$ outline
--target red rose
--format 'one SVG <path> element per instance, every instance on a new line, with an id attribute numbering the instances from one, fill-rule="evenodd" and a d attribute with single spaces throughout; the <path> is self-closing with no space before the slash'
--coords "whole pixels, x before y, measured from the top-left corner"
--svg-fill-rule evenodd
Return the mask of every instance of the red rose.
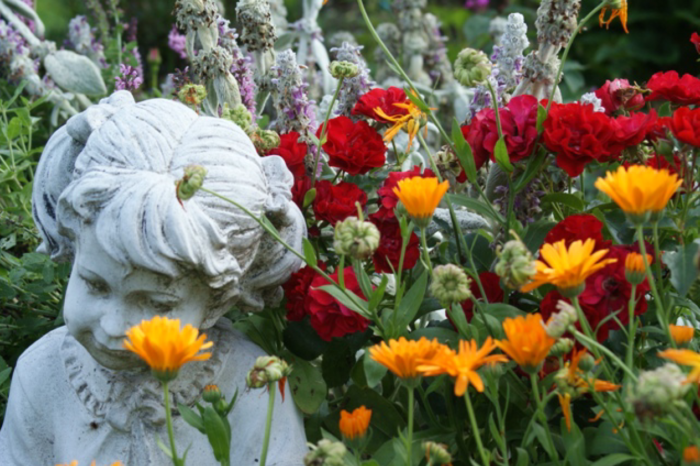
<path id="1" fill-rule="evenodd" d="M 581 174 L 587 164 L 595 160 L 605 159 L 611 155 L 608 146 L 610 140 L 614 138 L 614 129 L 609 117 L 602 112 L 595 112 L 593 105 L 576 103 L 564 104 L 552 103 L 548 117 L 544 123 L 544 142 L 547 148 L 556 154 L 556 161 L 558 166 L 566 171 L 570 177 L 575 177 Z"/>
<path id="2" fill-rule="evenodd" d="M 657 118 L 656 110 L 651 110 L 650 114 L 638 113 L 631 113 L 629 117 L 621 115 L 616 118 L 611 119 L 611 124 L 614 131 L 614 135 L 610 142 L 608 149 L 610 156 L 617 156 L 626 148 L 635 146 L 642 142 L 647 136 L 647 134 L 655 129 Z"/>
<path id="3" fill-rule="evenodd" d="M 537 120 L 538 101 L 535 97 L 527 95 L 513 97 L 505 107 L 499 109 L 502 130 L 511 162 L 516 162 L 531 155 L 538 135 L 536 124 Z M 461 127 L 462 133 L 472 149 L 477 169 L 481 167 L 490 158 L 495 161 L 494 154 L 495 145 L 499 138 L 495 114 L 495 110 L 489 107 L 478 112 L 472 120 L 471 124 Z"/>
<path id="4" fill-rule="evenodd" d="M 308 152 L 308 147 L 306 143 L 298 142 L 299 132 L 291 132 L 289 133 L 280 135 L 280 145 L 276 148 L 269 151 L 266 155 L 278 155 L 284 160 L 287 167 L 295 178 L 306 175 L 306 170 L 304 160 Z"/>
<path id="5" fill-rule="evenodd" d="M 648 101 L 663 99 L 681 105 L 696 105 L 700 103 L 700 79 L 699 79 L 687 73 L 680 78 L 676 71 L 670 71 L 665 73 L 661 72 L 654 74 L 647 84 L 647 88 L 653 92 L 645 98 Z"/>
<path id="6" fill-rule="evenodd" d="M 303 209 L 303 205 L 306 194 L 311 188 L 311 180 L 308 176 L 304 175 L 295 179 L 294 185 L 293 185 L 291 190 L 292 198 L 293 202 L 301 209 Z"/>
<path id="7" fill-rule="evenodd" d="M 693 32 L 691 36 L 690 42 L 695 46 L 696 51 L 700 54 L 700 36 L 697 32 Z"/>
<path id="8" fill-rule="evenodd" d="M 582 310 L 593 330 L 598 329 L 596 337 L 600 343 L 608 339 L 609 331 L 619 328 L 614 319 L 609 319 L 598 328 L 602 321 L 614 313 L 622 324 L 626 325 L 629 321 L 628 305 L 631 295 L 632 285 L 625 279 L 625 257 L 636 248 L 625 246 L 611 246 L 605 258 L 617 258 L 617 262 L 608 265 L 588 278 L 584 292 L 579 297 L 579 302 Z M 557 302 L 564 298 L 555 290 L 548 293 L 540 304 L 540 310 L 545 321 L 556 311 L 555 307 Z M 643 314 L 647 309 L 647 303 L 643 297 L 650 289 L 646 279 L 642 284 L 638 285 L 636 291 L 637 303 L 634 311 L 635 315 Z M 580 329 L 580 322 L 575 325 Z M 563 300 L 570 302 L 567 298 Z"/>
<path id="9" fill-rule="evenodd" d="M 317 219 L 326 221 L 333 225 L 342 220 L 350 216 L 357 215 L 357 210 L 355 203 L 359 201 L 363 209 L 367 201 L 367 194 L 354 184 L 347 182 L 341 182 L 335 186 L 329 181 L 323 180 L 316 183 L 316 197 L 313 203 L 313 209 Z"/>
<path id="10" fill-rule="evenodd" d="M 321 147 L 329 156 L 329 165 L 341 169 L 351 175 L 366 174 L 370 169 L 384 166 L 387 148 L 381 136 L 364 121 L 354 122 L 346 116 L 339 116 L 328 121 L 326 135 L 326 143 Z M 316 137 L 320 138 L 322 126 L 317 129 Z"/>
<path id="11" fill-rule="evenodd" d="M 403 115 L 407 113 L 407 109 L 395 106 L 396 103 L 406 103 L 410 102 L 403 89 L 395 87 L 390 87 L 386 90 L 379 88 L 373 89 L 361 96 L 352 111 L 352 115 L 361 115 L 375 120 L 381 123 L 393 123 L 377 115 L 375 110 L 378 106 L 387 116 Z"/>
<path id="12" fill-rule="evenodd" d="M 316 276 L 311 283 L 309 292 L 307 309 L 310 316 L 310 324 L 324 341 L 329 341 L 334 337 L 340 338 L 347 334 L 366 330 L 369 321 L 365 318 L 345 306 L 319 287 L 329 285 L 326 279 L 320 276 Z M 345 287 L 361 298 L 365 300 L 352 267 L 348 267 L 343 270 L 344 282 Z M 338 269 L 330 276 L 337 282 L 338 277 Z"/>
<path id="13" fill-rule="evenodd" d="M 399 200 L 393 190 L 398 184 L 398 182 L 404 179 L 419 176 L 426 178 L 436 177 L 432 170 L 426 169 L 421 172 L 421 167 L 415 165 L 412 170 L 403 172 L 390 172 L 388 176 L 385 180 L 381 188 L 376 191 L 379 198 L 379 211 L 372 215 L 376 218 L 385 219 L 395 219 L 394 210 L 398 204 Z"/>
<path id="14" fill-rule="evenodd" d="M 595 91 L 595 95 L 600 99 L 607 115 L 611 115 L 621 107 L 623 107 L 628 110 L 639 110 L 644 104 L 644 97 L 640 94 L 638 89 L 630 85 L 628 79 L 616 79 L 611 82 L 608 79 L 602 87 Z"/>
<path id="15" fill-rule="evenodd" d="M 610 246 L 610 241 L 604 241 L 602 233 L 603 223 L 594 216 L 589 214 L 577 214 L 567 217 L 558 223 L 545 237 L 544 243 L 548 243 L 553 244 L 562 240 L 566 240 L 567 247 L 573 242 L 579 240 L 584 241 L 588 239 L 594 239 L 596 244 L 595 250 L 605 249 Z"/>
<path id="16" fill-rule="evenodd" d="M 478 276 L 484 289 L 488 303 L 502 303 L 504 298 L 504 293 L 500 285 L 500 278 L 497 274 L 490 272 L 483 272 Z M 461 306 L 469 323 L 473 317 L 474 313 L 474 303 L 470 298 L 461 303 Z M 479 299 L 483 297 L 480 289 L 476 280 L 471 280 L 470 289 L 475 299 Z"/>
<path id="17" fill-rule="evenodd" d="M 670 121 L 670 128 L 675 137 L 681 141 L 696 147 L 700 147 L 700 109 L 690 109 L 687 107 L 682 107 L 675 111 Z"/>
<path id="18" fill-rule="evenodd" d="M 290 278 L 283 286 L 284 293 L 286 298 L 286 302 L 285 306 L 287 310 L 286 318 L 291 321 L 301 321 L 307 314 L 307 297 L 312 281 L 318 276 L 313 268 L 306 266 L 292 274 Z M 325 264 L 319 262 L 318 266 L 325 271 Z"/>
<path id="19" fill-rule="evenodd" d="M 398 272 L 402 246 L 401 230 L 398 220 L 394 218 L 383 218 L 374 214 L 370 217 L 370 221 L 376 225 L 380 233 L 380 242 L 378 247 L 373 256 L 373 261 L 376 273 L 392 273 L 397 270 Z M 411 232 L 405 252 L 402 270 L 412 269 L 416 264 L 420 256 L 419 240 L 416 234 Z"/>
<path id="20" fill-rule="evenodd" d="M 668 139 L 668 133 L 670 129 L 672 122 L 672 117 L 659 117 L 656 121 L 653 127 L 648 130 L 647 137 L 648 141 L 656 141 L 660 139 Z"/>

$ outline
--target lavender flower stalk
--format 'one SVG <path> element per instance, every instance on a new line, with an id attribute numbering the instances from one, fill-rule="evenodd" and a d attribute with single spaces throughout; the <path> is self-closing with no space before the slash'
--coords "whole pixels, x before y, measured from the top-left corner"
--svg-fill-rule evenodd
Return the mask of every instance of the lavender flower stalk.
<path id="1" fill-rule="evenodd" d="M 229 27 L 229 21 L 219 17 L 218 23 L 219 29 L 219 45 L 228 51 L 232 57 L 232 65 L 230 71 L 238 84 L 241 101 L 250 113 L 252 121 L 255 121 L 256 103 L 256 85 L 254 80 L 253 59 L 242 52 L 237 43 L 238 36 L 235 29 Z"/>
<path id="2" fill-rule="evenodd" d="M 267 75 L 275 61 L 274 43 L 277 39 L 276 30 L 273 23 L 269 4 L 267 0 L 239 0 L 236 6 L 237 19 L 243 26 L 240 36 L 241 43 L 247 45 L 247 50 L 253 53 L 255 64 L 255 79 L 260 89 L 267 89 L 269 84 Z"/>
<path id="3" fill-rule="evenodd" d="M 186 44 L 186 39 L 184 35 L 179 33 L 177 27 L 174 23 L 172 28 L 168 35 L 168 44 L 169 48 L 175 52 L 181 59 L 187 59 Z"/>
<path id="4" fill-rule="evenodd" d="M 370 90 L 374 83 L 372 82 L 369 74 L 369 70 L 361 54 L 363 47 L 344 42 L 341 47 L 331 49 L 330 51 L 335 54 L 336 60 L 352 63 L 358 66 L 359 73 L 357 76 L 344 79 L 340 91 L 335 112 L 336 116 L 342 115 L 357 119 L 351 116 L 351 111 L 361 95 Z"/>
<path id="5" fill-rule="evenodd" d="M 143 79 L 136 68 L 121 63 L 120 68 L 120 74 L 122 75 L 115 78 L 116 81 L 115 90 L 122 90 L 135 91 L 142 85 Z"/>
<path id="6" fill-rule="evenodd" d="M 315 118 L 314 102 L 309 101 L 306 90 L 308 85 L 303 82 L 300 70 L 294 52 L 289 49 L 277 55 L 276 63 L 271 69 L 271 78 L 270 82 L 273 88 L 273 100 L 277 116 L 275 129 L 280 133 L 286 133 L 292 131 L 299 132 L 304 140 L 309 140 L 308 135 L 315 132 L 317 125 Z"/>
<path id="7" fill-rule="evenodd" d="M 74 50 L 80 54 L 88 57 L 97 65 L 102 68 L 108 67 L 104 53 L 104 47 L 101 42 L 97 40 L 93 30 L 84 15 L 74 17 L 69 23 L 68 30 L 68 37 L 65 42 L 65 46 Z"/>

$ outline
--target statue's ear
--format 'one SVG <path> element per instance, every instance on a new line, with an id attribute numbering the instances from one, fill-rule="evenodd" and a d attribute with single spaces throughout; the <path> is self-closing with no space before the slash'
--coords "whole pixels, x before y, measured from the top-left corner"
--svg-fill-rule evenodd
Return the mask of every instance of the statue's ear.
<path id="1" fill-rule="evenodd" d="M 66 125 L 69 135 L 75 140 L 85 145 L 92 132 L 96 130 L 112 117 L 120 108 L 135 104 L 133 96 L 129 91 L 117 91 L 109 97 L 102 99 L 98 105 L 94 105 L 79 114 L 74 116 L 69 119 Z"/>

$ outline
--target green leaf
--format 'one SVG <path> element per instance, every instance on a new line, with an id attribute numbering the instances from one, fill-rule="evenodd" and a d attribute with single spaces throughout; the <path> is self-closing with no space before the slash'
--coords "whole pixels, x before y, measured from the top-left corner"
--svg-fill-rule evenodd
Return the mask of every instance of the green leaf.
<path id="1" fill-rule="evenodd" d="M 482 202 L 478 200 L 462 194 L 449 194 L 447 195 L 452 203 L 465 207 L 483 216 L 500 223 L 505 223 L 505 220 L 501 214 L 489 208 Z"/>
<path id="2" fill-rule="evenodd" d="M 671 283 L 681 297 L 686 296 L 692 285 L 697 278 L 698 274 L 698 270 L 694 263 L 694 259 L 698 253 L 700 246 L 697 239 L 695 242 L 687 244 L 681 246 L 678 251 L 669 252 L 665 252 L 663 256 L 663 260 L 671 272 Z"/>
<path id="3" fill-rule="evenodd" d="M 190 425 L 195 428 L 199 431 L 204 434 L 205 432 L 205 428 L 203 419 L 193 410 L 187 406 L 180 403 L 178 403 L 178 410 L 183 419 Z"/>
<path id="4" fill-rule="evenodd" d="M 591 466 L 613 466 L 629 461 L 639 461 L 639 458 L 632 455 L 620 453 L 614 453 L 616 454 L 611 454 L 604 457 L 591 464 Z"/>
<path id="5" fill-rule="evenodd" d="M 548 115 L 547 112 L 546 108 L 540 103 L 538 103 L 537 120 L 536 126 L 538 133 L 538 134 L 542 134 L 544 130 L 544 123 Z"/>
<path id="6" fill-rule="evenodd" d="M 563 204 L 568 206 L 572 208 L 578 212 L 585 211 L 585 203 L 582 199 L 577 196 L 573 194 L 563 193 L 551 193 L 542 197 L 541 201 L 544 203 L 545 202 Z"/>
<path id="7" fill-rule="evenodd" d="M 429 114 L 431 109 L 425 104 L 420 96 L 413 93 L 411 89 L 407 87 L 408 88 L 404 88 L 405 93 L 407 98 L 417 107 L 424 113 Z"/>
<path id="8" fill-rule="evenodd" d="M 326 384 L 320 371 L 316 366 L 306 361 L 296 358 L 290 354 L 284 358 L 292 363 L 292 370 L 288 378 L 291 393 L 295 403 L 300 410 L 306 414 L 312 414 L 318 411 L 325 399 L 328 390 Z"/>
<path id="9" fill-rule="evenodd" d="M 548 155 L 546 151 L 540 151 L 534 158 L 527 161 L 525 170 L 516 182 L 514 190 L 516 194 L 525 188 L 539 172 L 543 165 L 548 159 Z"/>
<path id="10" fill-rule="evenodd" d="M 364 367 L 364 371 L 368 387 L 372 388 L 379 384 L 388 371 L 386 367 L 380 364 L 373 360 L 368 352 L 366 352 L 363 357 L 362 363 Z"/>
<path id="11" fill-rule="evenodd" d="M 230 446 L 231 440 L 230 433 L 221 417 L 212 406 L 208 406 L 203 409 L 202 418 L 207 436 L 216 460 L 220 462 L 224 459 L 230 459 Z"/>
<path id="12" fill-rule="evenodd" d="M 310 188 L 306 193 L 304 197 L 303 204 L 303 208 L 305 208 L 312 204 L 316 197 L 317 192 L 316 188 Z"/>
<path id="13" fill-rule="evenodd" d="M 496 143 L 494 149 L 494 157 L 499 166 L 507 173 L 512 173 L 514 169 L 510 161 L 508 152 L 504 137 L 501 137 Z"/>
<path id="14" fill-rule="evenodd" d="M 386 287 L 388 283 L 388 277 L 384 274 L 381 279 L 379 286 L 374 291 L 371 296 L 368 304 L 368 308 L 371 312 L 376 309 L 383 298 L 385 293 Z"/>
<path id="15" fill-rule="evenodd" d="M 489 428 L 491 436 L 500 448 L 503 448 L 504 442 L 501 434 L 494 420 L 493 413 L 490 413 L 488 420 Z"/>
<path id="16" fill-rule="evenodd" d="M 323 356 L 321 366 L 323 378 L 329 388 L 337 387 L 346 383 L 350 377 L 350 373 L 355 363 L 355 354 L 351 349 L 348 343 L 345 339 L 334 338 L 330 344 L 328 349 Z"/>
<path id="17" fill-rule="evenodd" d="M 306 263 L 310 266 L 314 267 L 317 266 L 318 262 L 316 255 L 315 250 L 311 242 L 307 238 L 303 238 L 303 249 Z"/>
<path id="18" fill-rule="evenodd" d="M 167 457 L 172 459 L 172 451 L 170 447 L 166 446 L 162 439 L 158 436 L 157 435 L 156 442 L 157 444 L 160 449 L 165 453 Z"/>
<path id="19" fill-rule="evenodd" d="M 428 271 L 423 271 L 423 272 L 411 287 L 401 301 L 398 309 L 397 322 L 397 331 L 403 332 L 404 329 L 412 322 L 413 322 L 423 300 L 427 287 Z"/>
<path id="20" fill-rule="evenodd" d="M 477 182 L 477 173 L 475 161 L 471 147 L 462 134 L 460 125 L 456 118 L 454 118 L 452 128 L 452 137 L 456 151 L 456 155 L 461 165 L 464 170 L 469 182 L 473 184 Z"/>
<path id="21" fill-rule="evenodd" d="M 547 234 L 557 223 L 547 220 L 539 220 L 529 225 L 523 235 L 522 240 L 528 249 L 534 254 L 538 251 L 543 244 Z"/>
<path id="22" fill-rule="evenodd" d="M 293 321 L 289 321 L 283 333 L 283 340 L 285 347 L 295 355 L 305 360 L 310 361 L 315 359 L 327 350 L 329 343 L 321 338 L 316 331 L 310 324 L 308 318 L 297 322 Z"/>
<path id="23" fill-rule="evenodd" d="M 345 306 L 366 318 L 370 319 L 372 317 L 368 310 L 366 301 L 358 296 L 350 290 L 345 290 L 344 292 L 335 285 L 326 285 L 318 288 L 326 292 Z M 349 294 L 356 299 L 351 300 L 345 293 Z"/>
<path id="24" fill-rule="evenodd" d="M 517 455 L 517 459 L 516 466 L 529 466 L 530 464 L 530 460 L 528 452 L 522 448 L 516 447 Z"/>
<path id="25" fill-rule="evenodd" d="M 525 312 L 513 306 L 503 303 L 491 303 L 487 304 L 482 304 L 485 314 L 494 318 L 501 322 L 506 318 L 514 318 L 520 316 L 524 316 Z"/>

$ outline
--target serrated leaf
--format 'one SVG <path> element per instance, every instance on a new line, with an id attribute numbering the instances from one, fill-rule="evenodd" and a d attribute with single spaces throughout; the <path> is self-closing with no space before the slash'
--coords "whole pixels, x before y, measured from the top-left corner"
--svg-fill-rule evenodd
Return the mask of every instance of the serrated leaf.
<path id="1" fill-rule="evenodd" d="M 501 137 L 496 143 L 494 150 L 494 157 L 496 161 L 501 168 L 508 173 L 512 173 L 514 169 L 510 161 L 508 152 L 504 137 Z"/>

